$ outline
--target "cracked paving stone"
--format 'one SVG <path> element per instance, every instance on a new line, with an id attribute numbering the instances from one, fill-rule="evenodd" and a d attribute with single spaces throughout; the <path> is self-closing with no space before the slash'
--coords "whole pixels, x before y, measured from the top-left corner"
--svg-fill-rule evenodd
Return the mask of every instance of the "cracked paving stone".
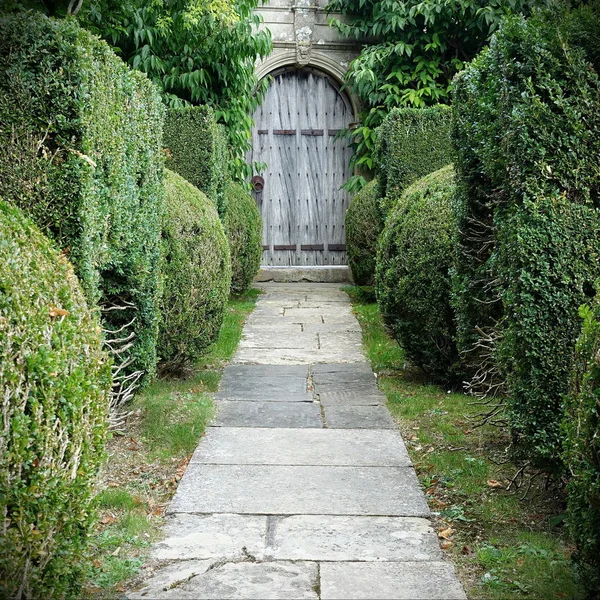
<path id="1" fill-rule="evenodd" d="M 323 428 L 320 408 L 317 403 L 301 402 L 271 402 L 217 401 L 217 413 L 211 425 L 217 427 L 254 427 L 269 428 L 273 427 L 296 428 Z"/>

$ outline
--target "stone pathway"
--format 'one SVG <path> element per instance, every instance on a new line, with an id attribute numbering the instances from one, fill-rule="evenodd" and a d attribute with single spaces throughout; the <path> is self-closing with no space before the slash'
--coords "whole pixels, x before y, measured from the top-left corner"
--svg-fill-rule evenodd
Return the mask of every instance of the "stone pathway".
<path id="1" fill-rule="evenodd" d="M 348 297 L 336 285 L 268 284 L 248 322 L 233 362 L 225 371 L 217 397 L 218 415 L 196 450 L 169 508 L 164 540 L 155 546 L 153 556 L 164 564 L 140 591 L 130 593 L 128 598 L 185 599 L 465 599 L 452 565 L 445 561 L 428 518 L 428 508 L 403 442 L 393 422 L 362 350 L 361 328 L 352 313 Z"/>

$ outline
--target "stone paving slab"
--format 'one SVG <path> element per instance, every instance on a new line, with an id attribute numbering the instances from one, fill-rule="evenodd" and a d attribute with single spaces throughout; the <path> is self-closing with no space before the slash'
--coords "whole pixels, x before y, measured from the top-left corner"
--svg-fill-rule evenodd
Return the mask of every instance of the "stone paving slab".
<path id="1" fill-rule="evenodd" d="M 330 405 L 324 406 L 325 422 L 329 428 L 354 429 L 396 429 L 396 426 L 389 412 L 385 406 L 352 406 Z"/>
<path id="2" fill-rule="evenodd" d="M 172 587 L 148 585 L 137 593 L 129 594 L 129 598 L 153 600 L 186 600 L 190 599 L 207 600 L 227 599 L 232 600 L 318 600 L 317 588 L 318 572 L 317 563 L 295 563 L 287 562 L 265 563 L 241 562 L 236 563 L 214 564 L 214 561 L 205 561 L 213 564 L 206 565 L 205 570 L 195 575 L 183 577 L 177 582 L 171 583 Z M 195 570 L 200 570 L 201 566 L 198 562 Z"/>
<path id="3" fill-rule="evenodd" d="M 364 393 L 357 393 L 342 391 L 344 392 L 319 392 L 318 397 L 320 402 L 324 407 L 331 406 L 375 406 L 379 405 L 384 406 L 386 403 L 386 398 L 380 392 Z"/>
<path id="4" fill-rule="evenodd" d="M 429 510 L 413 469 L 407 467 L 286 466 L 240 465 L 208 465 L 191 462 L 168 509 L 168 514 L 185 513 L 292 514 L 323 514 L 393 516 L 429 516 Z"/>
<path id="5" fill-rule="evenodd" d="M 159 560 L 222 559 L 241 559 L 250 555 L 260 559 L 264 556 L 267 527 L 267 516 L 224 514 L 197 515 L 183 513 L 168 516 L 164 530 L 165 539 L 154 546 L 152 556 Z"/>
<path id="6" fill-rule="evenodd" d="M 314 429 L 208 428 L 206 435 L 191 459 L 191 463 L 227 465 L 284 465 L 405 467 L 410 466 L 411 462 L 402 439 L 398 431 L 390 430 L 376 431 L 370 430 Z"/>
<path id="7" fill-rule="evenodd" d="M 170 564 L 160 569 L 150 578 L 146 580 L 143 587 L 137 591 L 128 593 L 127 598 L 134 600 L 175 599 L 180 599 L 194 598 L 191 595 L 172 588 L 191 578 L 204 573 L 214 564 L 214 560 L 207 559 L 205 560 L 192 560 Z"/>
<path id="8" fill-rule="evenodd" d="M 364 354 L 361 361 L 358 361 L 354 364 L 346 364 L 340 361 L 339 359 L 334 363 L 314 364 L 311 369 L 313 374 L 334 373 L 350 372 L 355 374 L 361 372 L 370 376 L 372 376 L 372 370 L 369 363 L 365 361 Z"/>
<path id="9" fill-rule="evenodd" d="M 265 551 L 268 558 L 280 560 L 351 561 L 424 561 L 441 560 L 442 554 L 429 521 L 423 518 L 405 517 L 336 516 L 295 515 L 288 517 L 270 517 L 270 541 Z"/>
<path id="10" fill-rule="evenodd" d="M 320 570 L 321 600 L 466 600 L 466 596 L 459 583 L 452 565 L 446 562 L 401 562 L 397 563 L 383 562 L 369 562 L 323 563 Z"/>
<path id="11" fill-rule="evenodd" d="M 343 352 L 332 350 L 316 350 L 312 351 L 288 349 L 261 349 L 245 348 L 241 343 L 232 361 L 239 364 L 300 364 L 331 363 L 332 360 L 341 360 L 347 363 L 360 363 L 364 362 L 364 357 L 359 348 L 344 348 Z"/>
<path id="12" fill-rule="evenodd" d="M 369 394 L 376 395 L 379 391 L 374 379 L 372 380 L 368 380 L 356 381 L 352 383 L 341 383 L 337 382 L 333 383 L 314 383 L 314 388 L 316 393 L 344 393 L 347 395 L 356 395 Z"/>
<path id="13" fill-rule="evenodd" d="M 221 388 L 230 381 L 240 377 L 244 378 L 249 376 L 256 377 L 278 377 L 276 378 L 291 377 L 296 378 L 298 377 L 306 379 L 308 376 L 308 366 L 304 365 L 289 365 L 285 366 L 279 365 L 237 365 L 233 364 L 227 366 L 224 371 L 221 381 Z"/>
<path id="14" fill-rule="evenodd" d="M 315 384 L 322 385 L 328 385 L 337 384 L 341 386 L 346 390 L 351 390 L 355 384 L 366 382 L 376 385 L 377 380 L 373 373 L 369 370 L 344 371 L 326 372 L 327 373 L 315 372 L 312 374 L 312 378 Z"/>
<path id="15" fill-rule="evenodd" d="M 251 402 L 235 401 L 217 401 L 217 415 L 211 425 L 217 427 L 264 427 L 307 428 L 323 428 L 320 406 L 316 403 L 300 402 Z"/>
<path id="16" fill-rule="evenodd" d="M 240 343 L 244 348 L 269 349 L 273 348 L 278 349 L 297 349 L 314 351 L 319 349 L 319 341 L 318 334 L 313 334 L 295 333 L 294 335 L 284 334 L 275 334 L 267 337 L 258 333 L 249 333 L 244 335 Z"/>
<path id="17" fill-rule="evenodd" d="M 301 401 L 313 401 L 312 394 L 307 393 L 307 379 L 303 377 L 263 377 L 246 376 L 228 380 L 220 385 L 220 390 L 216 397 L 224 399 L 238 398 L 248 401 L 254 400 L 263 401 L 281 401 L 282 397 L 297 398 Z"/>

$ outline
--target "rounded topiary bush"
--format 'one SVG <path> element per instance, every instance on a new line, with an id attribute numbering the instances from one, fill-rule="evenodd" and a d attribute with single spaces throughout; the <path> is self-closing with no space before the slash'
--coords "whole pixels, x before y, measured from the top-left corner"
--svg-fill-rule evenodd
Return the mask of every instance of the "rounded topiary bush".
<path id="1" fill-rule="evenodd" d="M 0 548 L 0 596 L 12 598 L 50 598 L 75 597 L 83 565 L 88 531 L 92 525 L 91 488 L 102 458 L 107 426 L 108 396 L 111 383 L 110 361 L 102 349 L 102 333 L 97 316 L 88 309 L 82 290 L 70 264 L 18 209 L 0 201 L 0 389 L 3 416 L 0 422 L 0 518 L 2 525 Z"/>
<path id="2" fill-rule="evenodd" d="M 377 298 L 384 321 L 406 353 L 408 359 L 441 381 L 453 381 L 458 375 L 458 356 L 455 343 L 455 332 L 452 307 L 450 302 L 451 286 L 450 274 L 453 228 L 451 213 L 451 201 L 455 188 L 453 167 L 448 166 L 421 179 L 406 190 L 389 216 L 381 236 L 377 261 L 376 288 Z"/>
<path id="3" fill-rule="evenodd" d="M 354 281 L 358 285 L 372 285 L 375 276 L 377 247 L 378 239 L 384 225 L 384 221 L 380 211 L 378 195 L 378 183 L 376 179 L 369 183 L 354 196 L 346 214 L 345 222 L 346 238 L 346 248 L 349 265 L 351 269 Z"/>
<path id="4" fill-rule="evenodd" d="M 231 266 L 229 249 L 223 228 L 214 203 L 207 196 L 174 172 L 165 169 L 166 206 L 163 222 L 162 240 L 163 252 L 163 290 L 158 348 L 161 373 L 176 373 L 190 368 L 216 338 L 221 326 L 231 283 Z"/>
<path id="5" fill-rule="evenodd" d="M 577 546 L 575 557 L 581 569 L 586 586 L 597 595 L 600 591 L 600 303 L 597 297 L 593 307 L 585 306 L 579 310 L 584 320 L 582 334 L 577 342 L 570 394 L 566 398 L 564 406 L 565 412 L 562 426 L 563 456 L 570 478 L 567 488 L 567 522 L 571 534 Z"/>
<path id="6" fill-rule="evenodd" d="M 224 221 L 224 226 L 229 242 L 231 256 L 232 274 L 231 292 L 237 294 L 243 293 L 249 288 L 260 267 L 262 252 L 262 222 L 260 213 L 254 199 L 240 184 L 230 183 L 226 189 L 227 205 L 227 211 Z"/>

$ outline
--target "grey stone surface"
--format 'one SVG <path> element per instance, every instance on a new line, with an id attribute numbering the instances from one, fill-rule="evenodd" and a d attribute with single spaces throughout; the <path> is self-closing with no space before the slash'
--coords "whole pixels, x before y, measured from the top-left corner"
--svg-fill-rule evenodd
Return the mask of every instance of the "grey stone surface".
<path id="1" fill-rule="evenodd" d="M 372 376 L 372 371 L 369 363 L 365 361 L 364 354 L 362 360 L 355 363 L 357 364 L 345 364 L 339 360 L 333 363 L 315 364 L 312 366 L 311 370 L 313 374 L 333 373 L 340 373 L 347 372 L 355 374 L 361 373 Z"/>
<path id="2" fill-rule="evenodd" d="M 307 267 L 288 267 L 262 266 L 256 278 L 256 282 L 281 282 L 285 283 L 294 282 L 338 283 L 352 283 L 352 276 L 350 270 L 347 266 L 329 266 L 321 267 L 317 266 Z"/>
<path id="3" fill-rule="evenodd" d="M 407 562 L 393 563 L 377 562 L 355 563 L 323 563 L 320 570 L 321 582 L 321 600 L 466 600 L 466 596 L 459 583 L 451 563 L 440 562 Z"/>
<path id="4" fill-rule="evenodd" d="M 323 428 L 320 408 L 317 403 L 299 402 L 256 402 L 234 401 L 217 401 L 217 414 L 211 425 L 218 427 L 274 427 L 297 428 Z"/>
<path id="5" fill-rule="evenodd" d="M 164 532 L 166 537 L 153 547 L 153 557 L 160 560 L 219 559 L 239 559 L 251 554 L 258 559 L 263 558 L 267 528 L 267 518 L 263 516 L 230 514 L 197 515 L 184 513 L 167 516 Z"/>
<path id="6" fill-rule="evenodd" d="M 229 562 L 224 564 L 215 563 L 203 572 L 174 584 L 169 589 L 164 586 L 147 586 L 135 594 L 129 594 L 129 598 L 155 600 L 185 600 L 189 599 L 208 600 L 317 600 L 318 596 L 316 592 L 318 575 L 316 563 L 301 563 L 279 562 L 273 563 Z"/>
<path id="7" fill-rule="evenodd" d="M 385 406 L 352 406 L 330 405 L 324 407 L 325 419 L 327 426 L 331 428 L 354 429 L 395 429 L 396 427 L 392 418 L 389 412 Z"/>
<path id="8" fill-rule="evenodd" d="M 318 372 L 313 373 L 312 378 L 315 384 L 322 385 L 331 385 L 336 384 L 345 386 L 345 389 L 352 389 L 353 386 L 357 384 L 376 384 L 377 381 L 374 375 L 370 370 L 345 371 L 325 372 L 326 373 Z"/>
<path id="9" fill-rule="evenodd" d="M 429 511 L 413 469 L 408 467 L 348 467 L 324 466 L 211 465 L 191 462 L 168 509 L 169 514 L 180 512 L 195 513 L 210 513 L 221 512 L 247 514 L 319 514 L 405 516 L 427 516 Z"/>
<path id="10" fill-rule="evenodd" d="M 198 447 L 192 458 L 191 463 L 230 465 L 303 465 L 326 466 L 376 466 L 391 467 L 412 465 L 398 430 L 390 430 L 298 429 L 289 429 L 209 428 L 203 441 Z"/>
<path id="11" fill-rule="evenodd" d="M 193 577 L 204 573 L 214 564 L 214 560 L 189 560 L 191 561 L 179 562 L 170 564 L 160 569 L 151 577 L 146 580 L 143 587 L 139 590 L 127 593 L 127 597 L 131 599 L 145 599 L 147 600 L 163 598 L 190 598 L 193 596 L 181 595 L 175 595 L 175 590 L 177 587 Z"/>
<path id="12" fill-rule="evenodd" d="M 378 389 L 375 381 L 358 381 L 353 383 L 342 383 L 338 382 L 332 383 L 314 383 L 314 389 L 316 393 L 338 393 L 343 392 L 348 395 L 371 394 L 378 394 Z"/>
<path id="13" fill-rule="evenodd" d="M 298 401 L 313 402 L 312 393 L 307 392 L 307 379 L 300 377 L 263 377 L 246 376 L 232 380 L 228 380 L 220 385 L 220 389 L 215 398 L 226 400 L 238 399 L 246 401 L 277 402 L 285 401 L 290 402 Z"/>
<path id="14" fill-rule="evenodd" d="M 364 393 L 356 393 L 353 391 L 342 391 L 338 392 L 318 392 L 319 402 L 324 406 L 364 406 L 385 405 L 386 399 L 384 395 L 378 392 Z"/>
<path id="15" fill-rule="evenodd" d="M 279 365 L 237 365 L 233 364 L 226 367 L 224 371 L 221 381 L 222 386 L 230 381 L 248 377 L 275 377 L 279 378 L 288 377 L 296 378 L 298 377 L 306 379 L 308 376 L 308 367 L 304 365 L 289 365 L 285 366 Z"/>
<path id="16" fill-rule="evenodd" d="M 409 517 L 333 516 L 294 515 L 289 517 L 271 517 L 270 542 L 266 549 L 267 557 L 279 560 L 352 561 L 422 561 L 441 560 L 442 553 L 428 519 Z"/>
<path id="17" fill-rule="evenodd" d="M 349 363 L 361 362 L 365 359 L 359 348 L 344 348 L 342 352 L 331 350 L 316 350 L 312 351 L 299 349 L 255 349 L 240 346 L 234 357 L 234 362 L 240 364 L 307 364 L 323 362 L 328 363 L 336 359 Z"/>

